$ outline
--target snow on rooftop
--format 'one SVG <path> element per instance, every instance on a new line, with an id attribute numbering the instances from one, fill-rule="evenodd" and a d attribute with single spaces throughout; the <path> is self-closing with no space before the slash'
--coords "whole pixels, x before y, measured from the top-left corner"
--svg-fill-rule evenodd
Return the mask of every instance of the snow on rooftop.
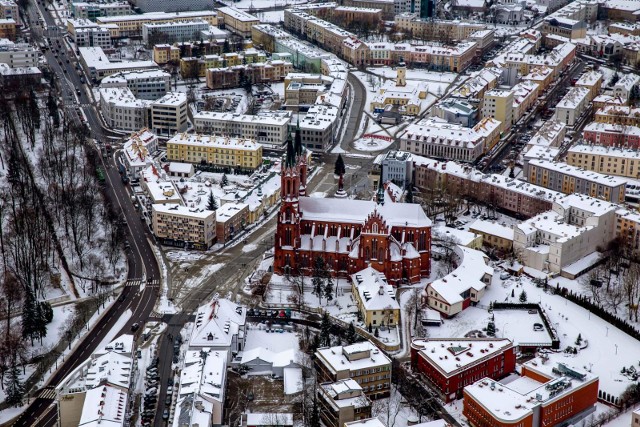
<path id="1" fill-rule="evenodd" d="M 187 97 L 186 93 L 182 92 L 169 92 L 159 99 L 152 102 L 153 105 L 158 106 L 164 105 L 171 106 L 179 106 L 187 103 Z"/>
<path id="2" fill-rule="evenodd" d="M 545 160 L 533 159 L 529 161 L 530 166 L 535 166 L 541 169 L 546 169 L 577 178 L 613 187 L 622 186 L 626 185 L 627 179 L 610 175 L 605 175 L 597 172 L 585 170 L 578 167 L 572 166 L 562 162 L 552 162 Z"/>
<path id="3" fill-rule="evenodd" d="M 192 11 L 170 12 L 150 12 L 141 14 L 137 14 L 114 16 L 102 16 L 97 18 L 97 23 L 109 23 L 125 21 L 138 21 L 142 22 L 146 21 L 163 20 L 169 20 L 179 18 L 184 19 L 215 16 L 218 14 L 214 11 L 206 11 Z"/>
<path id="4" fill-rule="evenodd" d="M 233 340 L 234 335 L 243 334 L 246 321 L 246 309 L 226 299 L 217 299 L 209 303 L 205 304 L 199 307 L 195 319 L 195 325 L 189 343 L 189 347 L 229 347 Z"/>
<path id="5" fill-rule="evenodd" d="M 231 7 L 223 7 L 217 9 L 219 13 L 230 16 L 237 20 L 245 22 L 254 22 L 258 23 L 260 21 L 257 17 L 239 9 Z"/>
<path id="6" fill-rule="evenodd" d="M 355 285 L 361 301 L 366 310 L 383 310 L 389 308 L 393 310 L 399 310 L 400 306 L 395 296 L 395 291 L 393 287 L 387 283 L 385 275 L 370 266 L 350 276 L 351 280 Z"/>
<path id="7" fill-rule="evenodd" d="M 205 219 L 212 216 L 216 214 L 214 211 L 198 208 L 193 208 L 185 206 L 180 205 L 176 203 L 168 203 L 166 204 L 152 204 L 152 210 L 159 213 L 166 214 L 172 214 L 195 218 L 200 219 Z"/>
<path id="8" fill-rule="evenodd" d="M 302 368 L 284 368 L 283 372 L 284 380 L 284 391 L 285 395 L 289 395 L 296 394 L 304 390 L 304 384 L 302 372 Z"/>
<path id="9" fill-rule="evenodd" d="M 479 232 L 497 236 L 504 239 L 510 240 L 514 240 L 514 230 L 510 227 L 504 226 L 495 222 L 491 222 L 484 220 L 479 219 L 469 225 L 469 230 L 476 230 Z"/>
<path id="10" fill-rule="evenodd" d="M 343 425 L 346 427 L 386 427 L 384 423 L 383 423 L 377 418 L 371 418 L 367 419 L 348 422 Z"/>
<path id="11" fill-rule="evenodd" d="M 468 369 L 481 362 L 498 354 L 513 348 L 512 340 L 506 339 L 477 338 L 471 339 L 462 339 L 453 338 L 449 339 L 418 339 L 413 341 L 411 346 L 419 349 L 419 353 L 428 360 L 442 373 L 446 376 L 451 376 L 464 369 Z"/>
<path id="12" fill-rule="evenodd" d="M 570 89 L 568 93 L 559 101 L 556 107 L 561 108 L 575 109 L 580 104 L 587 100 L 590 95 L 590 90 L 585 87 L 579 87 L 577 86 Z"/>
<path id="13" fill-rule="evenodd" d="M 180 373 L 180 383 L 178 395 L 180 399 L 191 394 L 201 395 L 205 397 L 209 400 L 216 400 L 224 403 L 224 393 L 225 389 L 227 360 L 228 356 L 227 351 L 213 350 L 206 350 L 206 357 L 202 358 L 202 354 L 201 350 L 189 350 L 190 355 L 185 357 L 185 364 Z M 187 358 L 192 363 L 186 364 Z"/>
<path id="14" fill-rule="evenodd" d="M 227 148 L 237 150 L 256 151 L 260 149 L 261 145 L 252 139 L 223 136 L 182 133 L 178 133 L 168 140 L 166 144 L 177 144 L 204 147 Z"/>
<path id="15" fill-rule="evenodd" d="M 328 347 L 317 349 L 316 356 L 322 360 L 328 368 L 335 372 L 346 371 L 357 371 L 364 369 L 376 367 L 389 366 L 391 362 L 389 358 L 383 353 L 372 343 L 368 341 L 364 341 L 359 343 L 343 346 Z"/>
<path id="16" fill-rule="evenodd" d="M 624 158 L 634 160 L 640 159 L 640 151 L 623 147 L 580 144 L 570 147 L 567 153 L 570 154 L 574 153 L 577 154 L 588 154 L 606 156 L 609 158 Z"/>
<path id="17" fill-rule="evenodd" d="M 125 418 L 127 406 L 128 396 L 126 391 L 128 387 L 123 389 L 110 386 L 105 384 L 87 391 L 85 397 L 78 426 L 89 427 L 116 427 L 125 425 Z"/>

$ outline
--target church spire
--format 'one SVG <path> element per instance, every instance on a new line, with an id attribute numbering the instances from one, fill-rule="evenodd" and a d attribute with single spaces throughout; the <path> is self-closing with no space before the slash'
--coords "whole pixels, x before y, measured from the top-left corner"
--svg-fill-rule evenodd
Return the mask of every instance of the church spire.
<path id="1" fill-rule="evenodd" d="M 285 165 L 287 167 L 294 167 L 296 163 L 296 157 L 292 140 L 291 134 L 291 130 L 289 129 L 288 133 L 287 142 L 286 152 Z"/>
<path id="2" fill-rule="evenodd" d="M 295 142 L 294 145 L 296 157 L 301 156 L 303 152 L 303 150 L 301 138 L 301 134 L 299 120 L 299 116 L 298 116 L 296 128 L 295 138 Z"/>

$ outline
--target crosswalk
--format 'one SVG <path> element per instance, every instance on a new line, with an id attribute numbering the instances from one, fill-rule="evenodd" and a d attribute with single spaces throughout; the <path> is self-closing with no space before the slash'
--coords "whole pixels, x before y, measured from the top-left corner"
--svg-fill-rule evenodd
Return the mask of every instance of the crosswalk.
<path id="1" fill-rule="evenodd" d="M 159 286 L 160 283 L 158 279 L 155 279 L 147 281 L 147 286 Z"/>
<path id="2" fill-rule="evenodd" d="M 54 388 L 46 388 L 42 390 L 41 390 L 38 396 L 38 398 L 52 400 L 54 400 L 56 396 L 56 393 Z"/>
<path id="3" fill-rule="evenodd" d="M 164 315 L 163 314 L 158 312 L 159 311 L 154 310 L 150 313 L 149 317 L 154 318 L 160 318 Z"/>
<path id="4" fill-rule="evenodd" d="M 126 283 L 126 286 L 139 286 L 143 283 L 141 279 L 128 279 Z M 161 282 L 157 279 L 152 279 L 154 280 L 150 280 L 146 281 L 146 286 L 159 286 Z"/>

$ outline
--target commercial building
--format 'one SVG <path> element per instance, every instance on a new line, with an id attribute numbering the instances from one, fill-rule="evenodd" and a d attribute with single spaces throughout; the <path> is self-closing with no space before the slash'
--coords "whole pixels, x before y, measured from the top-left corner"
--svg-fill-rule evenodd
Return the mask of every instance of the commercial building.
<path id="1" fill-rule="evenodd" d="M 448 318 L 452 317 L 469 307 L 478 303 L 484 294 L 486 286 L 490 284 L 494 271 L 488 264 L 489 259 L 483 252 L 457 245 L 452 249 L 459 260 L 458 267 L 449 274 L 428 284 L 422 295 L 424 303 L 429 307 L 439 312 L 444 316 Z"/>
<path id="2" fill-rule="evenodd" d="M 100 86 L 102 88 L 107 88 L 128 87 L 136 98 L 148 100 L 155 100 L 165 96 L 171 88 L 170 74 L 162 70 L 150 70 L 148 71 L 136 71 L 119 73 L 113 74 L 103 79 Z"/>
<path id="3" fill-rule="evenodd" d="M 396 25 L 398 29 L 410 32 L 415 36 L 424 40 L 448 43 L 465 40 L 469 38 L 474 34 L 487 28 L 486 24 L 468 22 L 456 20 L 422 19 L 415 13 L 402 13 L 396 15 L 394 19 Z"/>
<path id="4" fill-rule="evenodd" d="M 158 134 L 169 135 L 186 130 L 188 124 L 187 117 L 187 109 L 188 107 L 186 94 L 182 92 L 168 92 L 165 96 L 150 103 L 150 125 L 153 131 Z"/>
<path id="5" fill-rule="evenodd" d="M 228 356 L 227 351 L 204 349 L 206 350 L 188 350 L 184 357 L 184 365 L 180 371 L 179 383 L 176 387 L 177 391 L 173 421 L 173 425 L 179 425 L 184 424 L 203 427 L 223 424 L 223 417 L 226 385 L 227 381 L 226 373 Z"/>
<path id="6" fill-rule="evenodd" d="M 167 43 L 180 42 L 198 39 L 202 31 L 209 30 L 210 24 L 206 20 L 200 19 L 191 21 L 171 22 L 159 23 L 153 22 L 142 24 L 142 37 L 145 44 Z"/>
<path id="7" fill-rule="evenodd" d="M 152 204 L 152 228 L 155 236 L 162 244 L 172 246 L 181 247 L 187 249 L 196 249 L 205 250 L 212 246 L 216 239 L 216 225 L 215 220 L 216 212 L 203 209 L 191 208 L 175 204 Z"/>
<path id="8" fill-rule="evenodd" d="M 486 338 L 436 338 L 432 339 L 414 339 L 411 343 L 411 361 L 412 367 L 421 373 L 435 388 L 446 403 L 462 397 L 464 387 L 486 377 L 496 380 L 503 378 L 515 371 L 516 349 L 510 339 Z"/>
<path id="9" fill-rule="evenodd" d="M 464 389 L 463 415 L 467 418 L 471 426 L 478 427 L 487 425 L 504 427 L 517 425 L 536 427 L 551 425 L 560 425 L 569 420 L 575 424 L 592 412 L 598 396 L 598 377 L 589 372 L 560 363 L 556 364 L 537 358 L 522 364 L 521 377 L 511 382 L 497 382 L 489 378 L 482 379 Z"/>
<path id="10" fill-rule="evenodd" d="M 0 63 L 6 64 L 11 68 L 35 67 L 38 65 L 39 53 L 36 48 L 26 43 L 15 43 L 7 39 L 0 39 Z"/>
<path id="11" fill-rule="evenodd" d="M 484 94 L 483 100 L 482 115 L 484 117 L 491 117 L 501 122 L 501 131 L 505 132 L 509 130 L 514 122 L 514 114 L 513 110 L 514 98 L 514 92 L 510 90 L 496 89 L 492 89 Z"/>
<path id="12" fill-rule="evenodd" d="M 230 364 L 236 355 L 245 349 L 246 333 L 246 308 L 227 299 L 214 298 L 213 300 L 198 307 L 195 317 L 194 326 L 188 341 L 189 350 L 204 350 L 225 352 L 227 358 L 226 363 Z"/>
<path id="13" fill-rule="evenodd" d="M 640 179 L 640 151 L 619 147 L 588 145 L 577 145 L 570 148 L 567 153 L 566 161 L 569 165 L 603 174 L 621 176 L 636 179 Z"/>
<path id="14" fill-rule="evenodd" d="M 432 110 L 432 114 L 448 122 L 448 123 L 457 124 L 467 127 L 472 127 L 478 122 L 478 110 L 477 106 L 465 100 L 452 97 L 441 101 L 436 104 Z"/>
<path id="15" fill-rule="evenodd" d="M 438 119 L 429 118 L 409 125 L 400 138 L 400 149 L 418 155 L 467 162 L 473 162 L 485 152 L 485 138 L 473 129 L 464 127 L 460 125 L 447 123 Z"/>
<path id="16" fill-rule="evenodd" d="M 529 169 L 527 178 L 528 182 L 566 194 L 580 193 L 615 203 L 624 203 L 625 187 L 628 181 L 624 179 L 586 170 L 560 162 L 553 162 L 545 160 L 533 159 L 529 161 Z"/>
<path id="17" fill-rule="evenodd" d="M 229 202 L 218 208 L 216 212 L 216 231 L 219 243 L 225 243 L 234 239 L 239 232 L 243 230 L 249 223 L 249 208 L 248 204 L 242 203 Z"/>
<path id="18" fill-rule="evenodd" d="M 231 113 L 213 112 L 204 111 L 193 115 L 195 131 L 199 133 L 216 134 L 225 135 L 239 138 L 252 139 L 263 145 L 280 147 L 286 142 L 289 126 L 291 122 L 292 112 L 265 113 L 260 115 L 244 115 Z"/>
<path id="19" fill-rule="evenodd" d="M 363 270 L 351 275 L 352 290 L 352 294 L 355 298 L 356 303 L 365 325 L 372 328 L 377 328 L 386 326 L 390 327 L 399 325 L 400 317 L 400 307 L 396 297 L 395 289 L 387 281 L 383 274 L 369 266 Z"/>
<path id="20" fill-rule="evenodd" d="M 116 427 L 124 427 L 127 423 L 125 414 L 131 409 L 133 403 L 130 399 L 129 391 L 135 384 L 136 361 L 133 335 L 122 335 L 104 346 L 98 349 L 63 379 L 55 389 L 55 398 L 57 402 L 57 411 L 58 425 L 65 427 L 73 427 L 81 425 L 96 425 L 103 423 Z"/>
<path id="21" fill-rule="evenodd" d="M 70 35 L 77 47 L 100 47 L 104 49 L 108 49 L 112 48 L 112 37 L 118 37 L 117 27 L 113 25 L 100 25 L 86 18 L 67 19 L 67 29 Z"/>
<path id="22" fill-rule="evenodd" d="M 144 169 L 154 162 L 152 156 L 158 149 L 158 141 L 156 135 L 145 128 L 139 131 L 132 133 L 128 140 L 123 144 L 123 156 L 124 162 L 128 176 L 133 181 L 138 180 L 143 169 Z"/>
<path id="23" fill-rule="evenodd" d="M 585 142 L 596 145 L 625 147 L 635 149 L 640 148 L 640 127 L 629 125 L 592 122 L 585 127 L 583 135 Z M 622 107 L 615 107 L 616 110 L 625 111 L 619 109 Z"/>
<path id="24" fill-rule="evenodd" d="M 388 153 L 380 155 L 374 162 L 374 164 L 380 164 L 381 175 L 381 182 L 385 183 L 391 181 L 403 188 L 407 185 L 411 184 L 413 180 L 413 163 L 412 156 L 410 153 L 402 151 L 389 151 Z"/>
<path id="25" fill-rule="evenodd" d="M 366 396 L 373 400 L 389 396 L 391 383 L 391 360 L 372 343 L 367 341 L 345 346 L 326 347 L 318 349 L 315 354 L 315 365 L 319 382 L 335 382 L 341 380 L 352 379 L 359 384 Z"/>
<path id="26" fill-rule="evenodd" d="M 329 383 L 320 384 L 318 391 L 319 414 L 323 423 L 326 427 L 342 427 L 347 423 L 353 421 L 362 420 L 371 417 L 371 401 L 363 392 L 362 387 L 354 380 L 350 378 Z"/>
<path id="27" fill-rule="evenodd" d="M 179 133 L 167 141 L 167 160 L 172 161 L 194 163 L 198 164 L 202 162 L 212 165 L 247 170 L 254 170 L 262 164 L 262 146 L 251 139 L 243 138 L 235 138 L 224 136 Z"/>
<path id="28" fill-rule="evenodd" d="M 117 87 L 115 88 L 102 88 L 99 90 L 100 96 L 100 110 L 106 124 L 111 128 L 130 132 L 134 132 L 146 127 L 150 124 L 148 115 L 149 101 L 137 99 L 129 88 L 125 87 Z"/>
<path id="29" fill-rule="evenodd" d="M 299 127 L 303 145 L 308 149 L 314 151 L 325 151 L 333 145 L 338 129 L 338 119 L 340 111 L 337 107 L 326 105 L 316 105 L 311 107 L 299 123 Z"/>
<path id="30" fill-rule="evenodd" d="M 255 16 L 233 7 L 223 7 L 218 9 L 217 10 L 221 20 L 221 24 L 228 30 L 233 33 L 241 36 L 247 38 L 251 37 L 251 30 L 252 26 L 259 24 L 260 20 Z"/>
<path id="31" fill-rule="evenodd" d="M 569 91 L 558 103 L 556 107 L 555 119 L 566 124 L 568 126 L 573 126 L 587 108 L 591 99 L 591 92 L 588 88 L 582 87 L 572 87 Z"/>
<path id="32" fill-rule="evenodd" d="M 214 11 L 201 10 L 197 11 L 167 12 L 163 11 L 171 8 L 166 8 L 156 12 L 119 16 L 108 16 L 96 18 L 96 23 L 101 24 L 113 24 L 117 26 L 120 37 L 142 37 L 142 28 L 143 24 L 193 21 L 199 19 L 207 21 L 211 26 L 218 26 L 218 14 Z M 163 3 L 158 1 L 157 5 Z"/>
<path id="33" fill-rule="evenodd" d="M 157 65 L 152 61 L 139 61 L 117 62 L 112 62 L 101 47 L 78 47 L 81 57 L 80 62 L 88 75 L 93 79 L 99 81 L 108 76 L 120 72 L 156 69 Z"/>
<path id="34" fill-rule="evenodd" d="M 72 16 L 76 19 L 87 19 L 93 21 L 102 16 L 119 16 L 130 15 L 132 11 L 131 6 L 128 2 L 112 1 L 105 3 L 73 2 L 70 6 Z"/>
<path id="35" fill-rule="evenodd" d="M 570 265 L 592 253 L 596 247 L 605 247 L 615 238 L 616 216 L 615 212 L 617 207 L 611 203 L 587 196 L 578 194 L 571 194 L 553 202 L 552 210 L 538 215 L 514 227 L 514 238 L 513 249 L 523 264 L 541 271 L 555 272 L 560 273 Z"/>

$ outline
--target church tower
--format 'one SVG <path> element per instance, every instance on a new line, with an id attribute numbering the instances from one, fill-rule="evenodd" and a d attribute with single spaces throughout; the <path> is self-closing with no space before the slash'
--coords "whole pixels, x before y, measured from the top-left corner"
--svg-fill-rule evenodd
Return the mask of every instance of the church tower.
<path id="1" fill-rule="evenodd" d="M 306 151 L 302 143 L 301 133 L 299 121 L 298 117 L 295 135 L 294 150 L 296 158 L 296 162 L 299 167 L 300 182 L 299 191 L 299 196 L 305 196 L 306 194 L 307 168 L 307 164 L 305 152 Z"/>
<path id="2" fill-rule="evenodd" d="M 291 136 L 291 132 L 289 132 L 286 149 L 286 156 L 281 168 L 281 202 L 275 238 L 275 246 L 281 248 L 278 255 L 274 260 L 274 270 L 280 274 L 286 273 L 286 268 L 296 269 L 297 265 L 295 254 L 296 249 L 300 247 L 300 223 L 299 200 L 301 189 L 303 188 L 300 173 L 301 169 L 298 162 L 299 157 L 296 153 L 296 149 Z"/>

